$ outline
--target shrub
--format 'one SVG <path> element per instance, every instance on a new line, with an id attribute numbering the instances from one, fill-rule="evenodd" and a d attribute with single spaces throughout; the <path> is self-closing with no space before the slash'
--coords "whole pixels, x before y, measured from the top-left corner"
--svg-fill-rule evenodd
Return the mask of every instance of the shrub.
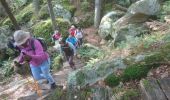
<path id="1" fill-rule="evenodd" d="M 144 65 L 135 64 L 133 65 L 132 65 L 126 68 L 123 73 L 122 78 L 123 81 L 126 81 L 138 79 L 138 80 L 144 77 L 146 77 L 148 72 L 150 68 L 148 66 Z"/>
<path id="2" fill-rule="evenodd" d="M 90 7 L 90 3 L 86 1 L 82 2 L 80 6 L 81 6 L 81 10 L 85 12 L 89 11 Z"/>
<path id="3" fill-rule="evenodd" d="M 105 80 L 106 85 L 111 86 L 109 87 L 113 87 L 119 85 L 120 79 L 120 78 L 112 74 L 108 76 Z"/>
<path id="4" fill-rule="evenodd" d="M 14 72 L 12 65 L 11 67 L 12 60 L 8 60 L 6 61 L 1 62 L 2 64 L 2 66 L 0 68 L 1 69 L 0 72 L 3 76 L 4 77 L 10 77 Z"/>
<path id="5" fill-rule="evenodd" d="M 81 57 L 87 61 L 93 58 L 98 58 L 103 56 L 103 52 L 102 51 L 92 47 L 84 46 L 82 48 L 78 49 L 78 53 L 79 53 Z"/>
<path id="6" fill-rule="evenodd" d="M 54 58 L 52 66 L 52 69 L 56 71 L 61 69 L 63 64 L 63 60 L 61 56 L 59 54 L 58 56 Z"/>
<path id="7" fill-rule="evenodd" d="M 49 20 L 42 21 L 36 24 L 32 27 L 34 35 L 36 36 L 45 38 L 49 46 L 50 44 L 51 46 L 51 40 L 52 42 L 51 36 L 53 33 L 52 25 L 51 20 L 52 19 L 47 19 Z M 68 35 L 67 31 L 69 27 L 70 23 L 69 25 L 69 22 L 63 19 L 59 18 L 60 19 L 56 19 L 57 24 L 61 32 L 63 37 L 66 37 Z"/>

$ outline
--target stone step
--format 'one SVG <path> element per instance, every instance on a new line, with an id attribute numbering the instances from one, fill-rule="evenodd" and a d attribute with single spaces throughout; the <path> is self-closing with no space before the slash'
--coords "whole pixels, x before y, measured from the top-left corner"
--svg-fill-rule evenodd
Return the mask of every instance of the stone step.
<path id="1" fill-rule="evenodd" d="M 169 98 L 170 96 L 170 78 L 166 78 L 168 79 L 159 79 L 161 80 L 153 79 L 145 79 L 140 81 L 140 87 L 142 94 L 143 100 L 170 100 Z"/>

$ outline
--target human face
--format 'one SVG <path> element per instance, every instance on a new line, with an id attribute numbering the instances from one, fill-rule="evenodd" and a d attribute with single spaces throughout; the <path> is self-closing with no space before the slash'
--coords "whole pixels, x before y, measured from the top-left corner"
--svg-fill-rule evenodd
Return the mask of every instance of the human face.
<path id="1" fill-rule="evenodd" d="M 24 48 L 28 46 L 29 40 L 28 38 L 26 41 L 26 42 L 21 45 L 21 47 L 25 47 Z"/>

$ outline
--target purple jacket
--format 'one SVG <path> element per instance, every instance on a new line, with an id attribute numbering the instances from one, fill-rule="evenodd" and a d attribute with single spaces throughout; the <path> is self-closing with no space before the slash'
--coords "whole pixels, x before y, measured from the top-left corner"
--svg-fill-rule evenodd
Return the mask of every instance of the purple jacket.
<path id="1" fill-rule="evenodd" d="M 34 66 L 39 66 L 40 65 L 49 58 L 49 57 L 48 53 L 43 51 L 43 48 L 41 44 L 38 40 L 34 40 L 33 39 L 34 43 L 35 50 L 32 50 L 31 41 L 33 40 L 30 39 L 28 43 L 28 46 L 25 48 L 20 47 L 21 52 L 23 52 L 27 55 L 31 56 L 32 59 L 30 60 L 32 61 L 28 62 Z M 24 60 L 23 57 L 24 56 L 23 53 L 20 53 L 19 60 L 18 58 L 19 62 L 19 63 L 23 63 Z"/>

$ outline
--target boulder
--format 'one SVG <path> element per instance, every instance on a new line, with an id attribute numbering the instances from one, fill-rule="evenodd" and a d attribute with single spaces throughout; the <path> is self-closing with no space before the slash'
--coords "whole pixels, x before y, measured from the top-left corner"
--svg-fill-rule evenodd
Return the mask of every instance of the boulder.
<path id="1" fill-rule="evenodd" d="M 99 31 L 98 32 L 100 36 L 104 39 L 105 39 L 109 36 L 112 31 L 112 24 L 118 19 L 122 16 L 123 16 L 123 12 L 112 11 L 112 12 L 107 13 L 101 20 L 100 26 L 99 27 Z"/>
<path id="2" fill-rule="evenodd" d="M 129 41 L 133 40 L 134 37 L 139 36 L 143 34 L 148 33 L 148 30 L 144 25 L 140 24 L 129 24 L 123 27 L 121 27 L 121 29 L 113 31 L 111 36 L 114 38 L 114 46 L 118 46 L 118 43 L 119 45 L 122 41 L 126 42 L 124 41 Z"/>
<path id="3" fill-rule="evenodd" d="M 56 4 L 53 9 L 54 9 L 54 15 L 55 13 L 56 17 L 60 17 L 65 19 L 70 20 L 72 16 L 71 15 L 71 14 L 68 10 L 64 9 L 64 7 L 58 4 Z"/>
<path id="4" fill-rule="evenodd" d="M 150 16 L 157 15 L 160 10 L 160 7 L 159 0 L 140 0 L 138 1 L 133 4 L 128 8 L 128 12 L 121 18 L 114 23 L 114 27 L 115 25 L 117 29 L 118 28 L 129 23 L 143 22 L 147 20 L 149 17 Z"/>

